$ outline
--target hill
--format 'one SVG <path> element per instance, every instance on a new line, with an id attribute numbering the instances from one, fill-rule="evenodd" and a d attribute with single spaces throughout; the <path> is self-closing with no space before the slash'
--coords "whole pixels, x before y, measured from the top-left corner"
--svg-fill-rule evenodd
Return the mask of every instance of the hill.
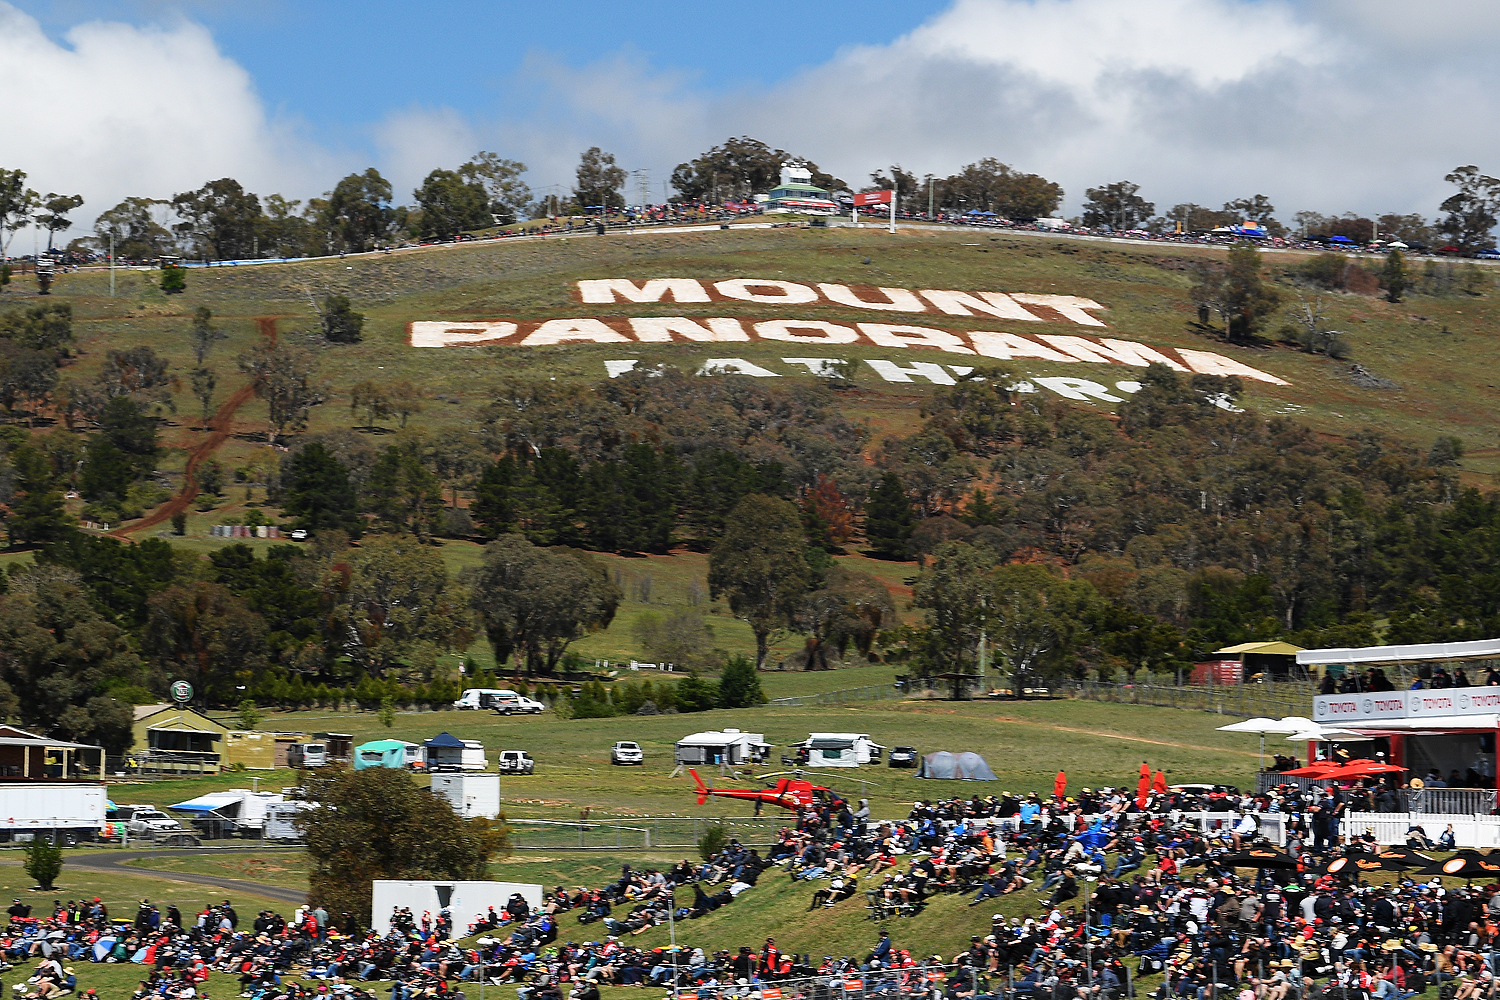
<path id="1" fill-rule="evenodd" d="M 309 504 L 342 503 L 337 524 L 390 536 L 411 532 L 439 544 L 410 558 L 448 580 L 479 563 L 483 538 L 506 532 L 597 554 L 587 564 L 615 587 L 620 603 L 609 626 L 572 645 L 582 662 L 666 656 L 642 638 L 654 615 L 707 611 L 705 643 L 728 655 L 754 649 L 748 625 L 708 596 L 706 555 L 740 497 L 765 492 L 796 502 L 821 594 L 844 602 L 802 607 L 772 650 L 772 664 L 836 648 L 835 664 L 870 656 L 920 671 L 976 659 L 982 586 L 1037 611 L 1050 637 L 1027 652 L 991 620 L 997 660 L 1019 669 L 1126 677 L 1143 668 L 1169 673 L 1225 642 L 1290 633 L 1312 643 L 1468 637 L 1500 620 L 1490 587 L 1459 585 L 1496 577 L 1500 507 L 1464 487 L 1491 485 L 1496 456 L 1489 415 L 1495 293 L 1491 270 L 1445 262 L 1418 265 L 1405 302 L 1386 302 L 1365 264 L 1294 253 L 1265 253 L 1261 276 L 1282 298 L 1258 337 L 1225 338 L 1221 319 L 1199 313 L 1201 275 L 1223 263 L 1223 249 L 977 231 L 737 228 L 465 244 L 263 266 L 192 268 L 182 295 L 163 294 L 154 272 L 105 273 L 94 269 L 59 276 L 51 302 L 71 307 L 73 343 L 59 350 L 62 384 L 13 399 L 4 446 L 17 476 L 7 525 L 16 541 L 52 540 L 42 558 L 73 570 L 122 639 L 97 682 L 142 698 L 195 662 L 189 594 L 248 624 L 203 683 L 265 695 L 268 669 L 347 693 L 362 676 L 395 671 L 451 685 L 460 651 L 482 668 L 493 664 L 492 645 L 464 626 L 398 638 L 366 664 L 341 623 L 363 621 L 346 588 L 350 566 L 375 557 L 331 534 L 262 572 L 221 551 L 232 542 L 264 554 L 274 542 L 212 535 L 211 525 L 306 520 Z M 67 509 L 136 541 L 161 533 L 185 560 L 142 548 L 129 557 L 62 537 L 46 506 L 67 488 Z M 328 343 L 317 328 L 328 295 L 344 295 L 367 320 L 359 343 Z M 1311 304 L 1342 360 L 1295 347 L 1285 306 Z M 252 381 L 241 364 L 273 343 L 307 373 Z M 265 388 L 291 381 L 307 396 L 306 421 L 272 419 Z M 322 444 L 335 491 L 296 479 L 293 460 Z M 8 318 L 15 373 L 37 360 L 21 340 L 42 333 Z M 193 326 L 207 335 L 201 372 L 193 355 Z M 185 535 L 164 530 L 180 512 Z"/>
<path id="2" fill-rule="evenodd" d="M 693 372 L 707 359 L 734 353 L 785 378 L 808 378 L 807 368 L 779 360 L 795 351 L 779 343 L 560 344 L 543 349 L 502 347 L 410 348 L 408 324 L 512 321 L 524 324 L 564 317 L 729 316 L 754 321 L 803 319 L 841 324 L 914 321 L 911 316 L 819 301 L 785 306 L 743 301 L 586 304 L 579 301 L 579 280 L 683 277 L 709 283 L 744 277 L 873 288 L 1016 292 L 1089 298 L 1103 327 L 1083 326 L 1032 307 L 1053 321 L 1040 323 L 988 316 L 952 317 L 930 307 L 918 320 L 923 327 L 958 332 L 981 327 L 1012 333 L 1113 337 L 1161 348 L 1211 351 L 1286 380 L 1284 387 L 1249 380 L 1245 399 L 1266 413 L 1292 412 L 1320 431 L 1345 435 L 1366 427 L 1425 444 L 1441 433 L 1465 440 L 1465 469 L 1495 472 L 1496 449 L 1483 417 L 1495 392 L 1484 372 L 1496 361 L 1494 284 L 1487 270 L 1481 293 L 1414 294 L 1396 305 L 1369 294 L 1322 292 L 1328 327 L 1345 332 L 1351 361 L 1397 386 L 1371 389 L 1350 378 L 1348 363 L 1282 346 L 1253 349 L 1225 345 L 1198 326 L 1190 292 L 1196 263 L 1223 258 L 1215 247 L 1131 245 L 977 231 L 905 230 L 893 237 L 880 231 L 835 228 L 620 234 L 436 247 L 291 264 L 191 271 L 186 292 L 169 298 L 155 288 L 155 273 L 124 273 L 116 299 L 108 300 L 106 275 L 89 271 L 59 276 L 55 294 L 72 302 L 80 322 L 80 376 L 88 377 L 106 345 L 149 343 L 182 372 L 189 368 L 186 331 L 194 308 L 207 305 L 231 338 L 213 353 L 225 387 L 235 384 L 230 359 L 251 344 L 267 318 L 284 334 L 316 327 L 311 297 L 343 293 L 369 318 L 364 342 L 323 350 L 321 373 L 333 389 L 310 429 L 341 425 L 352 385 L 369 378 L 413 378 L 431 404 L 413 421 L 438 429 L 469 419 L 496 378 L 528 375 L 593 382 L 605 376 L 605 360 L 636 359 L 640 368 L 665 363 Z M 933 389 L 920 375 L 908 383 L 890 383 L 858 363 L 850 374 L 858 389 L 839 409 L 880 429 L 911 426 L 914 406 Z M 1121 366 L 1019 357 L 1011 366 L 1021 375 L 1123 381 Z M 822 347 L 842 359 L 950 362 L 963 359 L 853 342 Z M 1304 265 L 1306 254 L 1266 254 L 1272 276 Z M 248 429 L 264 418 L 253 402 L 236 416 Z"/>

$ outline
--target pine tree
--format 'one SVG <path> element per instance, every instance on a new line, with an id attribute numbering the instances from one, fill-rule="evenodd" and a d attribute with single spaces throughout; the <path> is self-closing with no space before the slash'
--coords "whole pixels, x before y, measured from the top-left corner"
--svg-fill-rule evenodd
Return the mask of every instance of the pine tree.
<path id="1" fill-rule="evenodd" d="M 865 531 L 867 539 L 876 556 L 891 559 L 904 559 L 907 554 L 907 543 L 913 530 L 911 505 L 899 478 L 894 472 L 887 472 L 866 501 L 866 518 Z"/>

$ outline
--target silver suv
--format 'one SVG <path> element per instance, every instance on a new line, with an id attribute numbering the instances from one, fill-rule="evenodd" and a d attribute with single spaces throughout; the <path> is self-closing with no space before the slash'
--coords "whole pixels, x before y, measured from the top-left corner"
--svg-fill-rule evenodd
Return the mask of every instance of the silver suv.
<path id="1" fill-rule="evenodd" d="M 611 763 L 615 765 L 644 765 L 644 752 L 637 743 L 632 741 L 618 741 L 611 749 Z"/>

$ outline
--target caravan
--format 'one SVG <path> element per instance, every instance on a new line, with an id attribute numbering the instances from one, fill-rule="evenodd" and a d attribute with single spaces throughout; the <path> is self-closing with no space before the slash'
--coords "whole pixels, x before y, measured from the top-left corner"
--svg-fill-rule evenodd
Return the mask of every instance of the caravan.
<path id="1" fill-rule="evenodd" d="M 425 749 L 420 745 L 397 740 L 374 740 L 356 747 L 354 751 L 354 770 L 360 770 L 374 767 L 421 769 L 425 767 Z"/>
<path id="2" fill-rule="evenodd" d="M 810 767 L 857 767 L 863 764 L 878 763 L 885 748 L 871 739 L 868 734 L 854 733 L 811 733 L 806 740 L 794 745 L 797 749 L 797 762 Z"/>
<path id="3" fill-rule="evenodd" d="M 484 748 L 481 742 L 470 740 L 460 740 L 448 733 L 444 732 L 425 742 L 427 768 L 430 772 L 447 771 L 487 771 L 487 762 Z"/>

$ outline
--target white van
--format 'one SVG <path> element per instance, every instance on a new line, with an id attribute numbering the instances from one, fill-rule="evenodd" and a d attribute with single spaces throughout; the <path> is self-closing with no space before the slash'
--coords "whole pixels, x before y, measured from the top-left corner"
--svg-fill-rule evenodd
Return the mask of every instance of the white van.
<path id="1" fill-rule="evenodd" d="M 295 743 L 287 747 L 287 766 L 294 769 L 321 767 L 327 766 L 328 761 L 326 744 L 315 742 Z"/>
<path id="2" fill-rule="evenodd" d="M 483 703 L 486 695 L 495 698 L 508 698 L 514 701 L 518 696 L 516 692 L 500 689 L 467 689 L 462 692 L 461 697 L 453 703 L 453 708 L 460 710 L 476 710 L 489 707 Z"/>

